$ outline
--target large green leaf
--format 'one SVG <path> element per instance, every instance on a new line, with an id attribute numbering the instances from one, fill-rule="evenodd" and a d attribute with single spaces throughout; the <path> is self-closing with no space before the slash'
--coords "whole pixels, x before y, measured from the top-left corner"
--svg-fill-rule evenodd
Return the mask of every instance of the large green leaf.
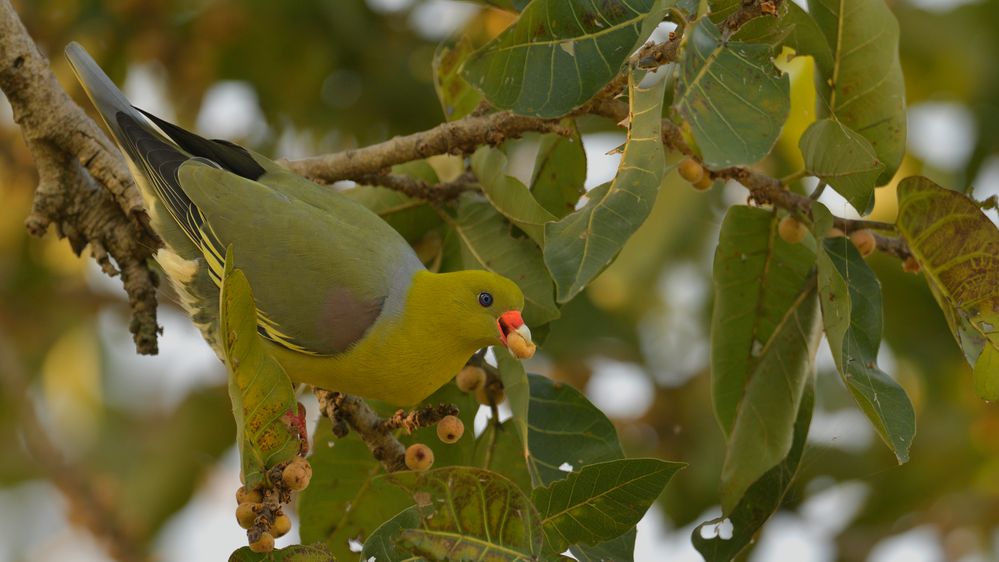
<path id="1" fill-rule="evenodd" d="M 434 85 L 445 116 L 446 120 L 451 121 L 467 116 L 477 107 L 482 100 L 482 94 L 471 87 L 459 72 L 461 66 L 475 48 L 467 35 L 463 34 L 456 40 L 443 42 L 438 47 L 435 53 L 433 63 Z"/>
<path id="2" fill-rule="evenodd" d="M 328 420 L 323 420 L 319 425 L 314 438 L 315 450 L 310 459 L 314 474 L 310 486 L 299 495 L 297 507 L 301 524 L 300 531 L 302 542 L 323 542 L 339 560 L 353 560 L 358 555 L 350 550 L 349 540 L 364 540 L 385 521 L 413 503 L 409 497 L 395 487 L 375 479 L 384 472 L 362 440 L 354 434 L 338 440 L 333 437 Z"/>
<path id="3" fill-rule="evenodd" d="M 519 429 L 512 420 L 507 420 L 501 424 L 488 423 L 482 434 L 476 439 L 473 464 L 478 467 L 502 474 L 511 480 L 522 490 L 527 494 L 531 491 L 532 485 L 524 453 L 525 448 L 519 434 Z"/>
<path id="4" fill-rule="evenodd" d="M 731 513 L 750 486 L 787 456 L 792 444 L 793 428 L 806 382 L 813 369 L 813 360 L 820 333 L 815 276 L 812 272 L 815 261 L 815 254 L 803 244 L 787 244 L 776 234 L 777 216 L 769 211 L 747 207 L 732 207 L 723 223 L 714 265 L 715 307 L 712 322 L 712 372 L 716 414 L 728 438 L 726 456 L 722 471 L 722 507 L 725 514 Z"/>
<path id="5" fill-rule="evenodd" d="M 973 366 L 975 390 L 985 400 L 999 400 L 999 284 L 999 231 L 974 202 L 963 195 L 943 188 L 924 177 L 908 177 L 898 187 L 899 209 L 897 225 L 926 276 L 927 281 L 969 363 Z"/>
<path id="6" fill-rule="evenodd" d="M 592 464 L 625 458 L 615 427 L 611 421 L 581 393 L 569 385 L 558 383 L 539 375 L 529 375 L 530 397 L 528 436 L 530 455 L 527 459 L 531 479 L 535 486 L 547 485 L 565 478 L 570 474 Z M 633 558 L 635 530 L 631 529 L 621 536 L 595 546 L 575 545 L 570 549 L 579 560 L 614 560 L 618 562 L 628 562 Z"/>
<path id="7" fill-rule="evenodd" d="M 794 478 L 803 453 L 813 411 L 815 394 L 814 377 L 809 377 L 794 424 L 792 447 L 782 462 L 767 472 L 750 486 L 737 505 L 727 517 L 733 528 L 732 536 L 723 538 L 717 534 L 709 538 L 703 534 L 706 529 L 724 522 L 724 517 L 705 522 L 694 529 L 691 539 L 694 546 L 708 562 L 729 562 L 754 541 L 759 530 L 780 505 Z"/>
<path id="8" fill-rule="evenodd" d="M 457 218 L 452 222 L 453 230 L 460 243 L 463 267 L 467 269 L 485 269 L 504 276 L 518 284 L 525 296 L 524 319 L 532 328 L 545 324 L 559 316 L 559 309 L 555 303 L 553 281 L 546 271 L 540 248 L 529 239 L 513 237 L 510 224 L 489 204 L 466 195 L 460 200 Z"/>
<path id="9" fill-rule="evenodd" d="M 546 485 L 566 477 L 568 473 L 594 463 L 625 458 L 616 431 L 610 420 L 581 393 L 569 385 L 558 383 L 539 375 L 529 375 L 530 396 L 528 444 L 531 452 L 528 463 L 534 485 Z"/>
<path id="10" fill-rule="evenodd" d="M 813 376 L 815 354 L 821 334 L 815 278 L 811 276 L 755 359 L 729 438 L 722 473 L 721 501 L 724 514 L 731 514 L 750 486 L 787 457 L 793 442 L 794 425 L 807 381 Z"/>
<path id="11" fill-rule="evenodd" d="M 630 121 L 627 141 L 617 175 L 612 182 L 596 188 L 588 193 L 589 201 L 584 207 L 545 227 L 544 261 L 556 282 L 559 302 L 564 303 L 580 292 L 594 278 L 609 265 L 628 239 L 647 217 L 653 205 L 665 172 L 665 161 L 661 138 L 661 112 L 666 80 L 660 80 L 646 89 L 639 85 L 643 73 L 636 71 L 629 75 Z"/>
<path id="12" fill-rule="evenodd" d="M 225 361 L 229 374 L 229 392 L 237 429 L 237 442 L 240 452 L 243 484 L 250 489 L 257 488 L 265 482 L 267 470 L 298 455 L 301 448 L 300 434 L 291 424 L 299 414 L 298 403 L 290 380 L 281 366 L 267 353 L 266 344 L 257 332 L 257 311 L 249 283 L 241 270 L 233 269 L 232 247 L 227 250 L 220 299 L 220 330 Z"/>
<path id="13" fill-rule="evenodd" d="M 414 558 L 398 558 L 402 553 L 431 560 L 531 560 L 540 557 L 543 538 L 540 517 L 530 500 L 515 484 L 498 474 L 485 470 L 463 467 L 453 467 L 432 470 L 424 473 L 402 472 L 384 476 L 384 480 L 401 488 L 412 498 L 416 505 L 385 524 L 366 542 L 362 556 L 391 561 Z"/>
<path id="14" fill-rule="evenodd" d="M 802 135 L 799 142 L 800 149 L 804 158 L 806 170 L 826 182 L 847 199 L 860 214 L 867 214 L 873 206 L 875 182 L 884 169 L 884 165 L 879 161 L 872 145 L 861 135 L 842 124 L 834 118 L 816 120 Z"/>
<path id="15" fill-rule="evenodd" d="M 615 538 L 625 533 L 638 522 L 661 493 L 675 472 L 684 467 L 683 463 L 672 463 L 654 459 L 621 459 L 586 466 L 563 479 L 546 486 L 533 489 L 532 500 L 541 516 L 545 539 L 545 550 L 559 554 L 574 543 L 595 545 Z"/>
<path id="16" fill-rule="evenodd" d="M 677 82 L 674 105 L 689 126 L 707 166 L 720 167 L 754 163 L 768 154 L 776 141 L 790 109 L 789 80 L 771 63 L 771 46 L 764 44 L 754 44 L 722 40 L 718 27 L 707 18 L 700 18 L 687 33 L 689 40 L 680 61 L 681 73 Z"/>
<path id="17" fill-rule="evenodd" d="M 860 134 L 871 144 L 878 158 L 885 166 L 878 179 L 879 184 L 887 183 L 898 169 L 904 153 L 906 136 L 905 93 L 902 71 L 898 54 L 899 30 L 897 21 L 884 0 L 816 0 L 809 3 L 810 13 L 821 29 L 832 53 L 831 67 L 825 67 L 818 57 L 816 79 L 818 88 L 817 111 L 820 116 L 833 116 L 850 129 Z"/>
<path id="18" fill-rule="evenodd" d="M 901 463 L 908 461 L 908 451 L 915 433 L 915 412 L 905 392 L 888 374 L 877 368 L 877 358 L 882 332 L 882 310 L 881 287 L 877 278 L 847 237 L 825 238 L 818 249 L 818 285 L 825 331 L 837 368 L 850 391 L 881 437 Z M 831 216 L 823 206 L 815 205 L 812 212 L 817 216 L 815 232 L 824 232 L 832 225 Z M 827 220 L 818 219 L 823 214 Z"/>
<path id="19" fill-rule="evenodd" d="M 228 562 L 336 562 L 324 543 L 309 545 L 293 545 L 266 553 L 255 553 L 248 547 L 243 547 L 232 553 Z"/>
<path id="20" fill-rule="evenodd" d="M 535 198 L 546 210 L 557 218 L 561 218 L 572 212 L 580 198 L 585 192 L 584 186 L 587 168 L 586 156 L 582 141 L 574 124 L 568 122 L 574 133 L 569 138 L 556 134 L 547 134 L 542 137 L 531 180 L 531 191 Z"/>
<path id="21" fill-rule="evenodd" d="M 789 244 L 777 235 L 778 217 L 766 210 L 736 205 L 729 210 L 724 219 L 715 256 L 713 277 L 715 298 L 711 329 L 711 368 L 715 411 L 725 435 L 731 434 L 744 391 L 764 346 L 777 331 L 787 312 L 800 296 L 801 290 L 815 263 L 814 253 L 803 244 Z"/>
<path id="22" fill-rule="evenodd" d="M 484 145 L 474 153 L 471 159 L 472 170 L 480 184 L 486 197 L 499 212 L 522 230 L 540 246 L 544 246 L 545 223 L 556 220 L 556 217 L 546 210 L 535 198 L 527 187 L 516 178 L 506 175 L 507 157 L 501 150 Z"/>
<path id="23" fill-rule="evenodd" d="M 494 106 L 523 114 L 544 117 L 558 117 L 583 104 L 618 73 L 628 56 L 645 41 L 662 18 L 669 2 L 665 0 L 633 0 L 629 2 L 593 2 L 589 0 L 533 0 L 524 10 L 516 22 L 491 42 L 469 57 L 460 71 L 466 80 L 481 91 Z"/>

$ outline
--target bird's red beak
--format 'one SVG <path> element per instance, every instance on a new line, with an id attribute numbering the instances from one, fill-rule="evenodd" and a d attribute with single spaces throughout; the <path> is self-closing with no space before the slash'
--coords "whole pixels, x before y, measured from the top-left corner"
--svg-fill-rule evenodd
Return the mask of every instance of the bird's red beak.
<path id="1" fill-rule="evenodd" d="M 513 354 L 519 358 L 527 358 L 533 356 L 535 348 L 529 328 L 525 323 L 519 311 L 512 310 L 504 313 L 497 319 L 497 325 L 499 333 L 499 338 L 503 345 L 507 347 Z"/>
<path id="2" fill-rule="evenodd" d="M 515 310 L 510 310 L 502 314 L 497 320 L 499 335 L 500 340 L 504 346 L 507 345 L 507 336 L 512 332 L 525 325 L 520 312 Z"/>

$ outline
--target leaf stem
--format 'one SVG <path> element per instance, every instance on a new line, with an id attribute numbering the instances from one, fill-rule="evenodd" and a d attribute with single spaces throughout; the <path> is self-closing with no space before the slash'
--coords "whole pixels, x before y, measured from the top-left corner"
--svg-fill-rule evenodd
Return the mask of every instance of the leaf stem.
<path id="1" fill-rule="evenodd" d="M 818 200 L 824 191 L 828 184 L 824 181 L 819 181 L 816 187 L 813 191 L 808 197 L 814 201 Z"/>

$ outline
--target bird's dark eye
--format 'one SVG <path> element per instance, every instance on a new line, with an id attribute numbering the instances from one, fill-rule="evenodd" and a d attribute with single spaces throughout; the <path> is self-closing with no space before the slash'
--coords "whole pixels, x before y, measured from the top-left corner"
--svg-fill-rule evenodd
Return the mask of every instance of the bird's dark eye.
<path id="1" fill-rule="evenodd" d="M 488 292 L 481 292 L 478 296 L 478 301 L 480 305 L 484 307 L 488 307 L 492 305 L 494 300 L 492 295 Z"/>

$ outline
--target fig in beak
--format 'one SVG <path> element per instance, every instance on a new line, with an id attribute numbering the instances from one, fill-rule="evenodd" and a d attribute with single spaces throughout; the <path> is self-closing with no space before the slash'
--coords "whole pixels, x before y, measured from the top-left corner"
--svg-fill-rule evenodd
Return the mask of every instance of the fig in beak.
<path id="1" fill-rule="evenodd" d="M 530 330 L 523 320 L 520 311 L 512 310 L 502 314 L 497 321 L 500 341 L 518 358 L 523 359 L 532 357 L 536 349 L 536 345 L 533 343 Z"/>

